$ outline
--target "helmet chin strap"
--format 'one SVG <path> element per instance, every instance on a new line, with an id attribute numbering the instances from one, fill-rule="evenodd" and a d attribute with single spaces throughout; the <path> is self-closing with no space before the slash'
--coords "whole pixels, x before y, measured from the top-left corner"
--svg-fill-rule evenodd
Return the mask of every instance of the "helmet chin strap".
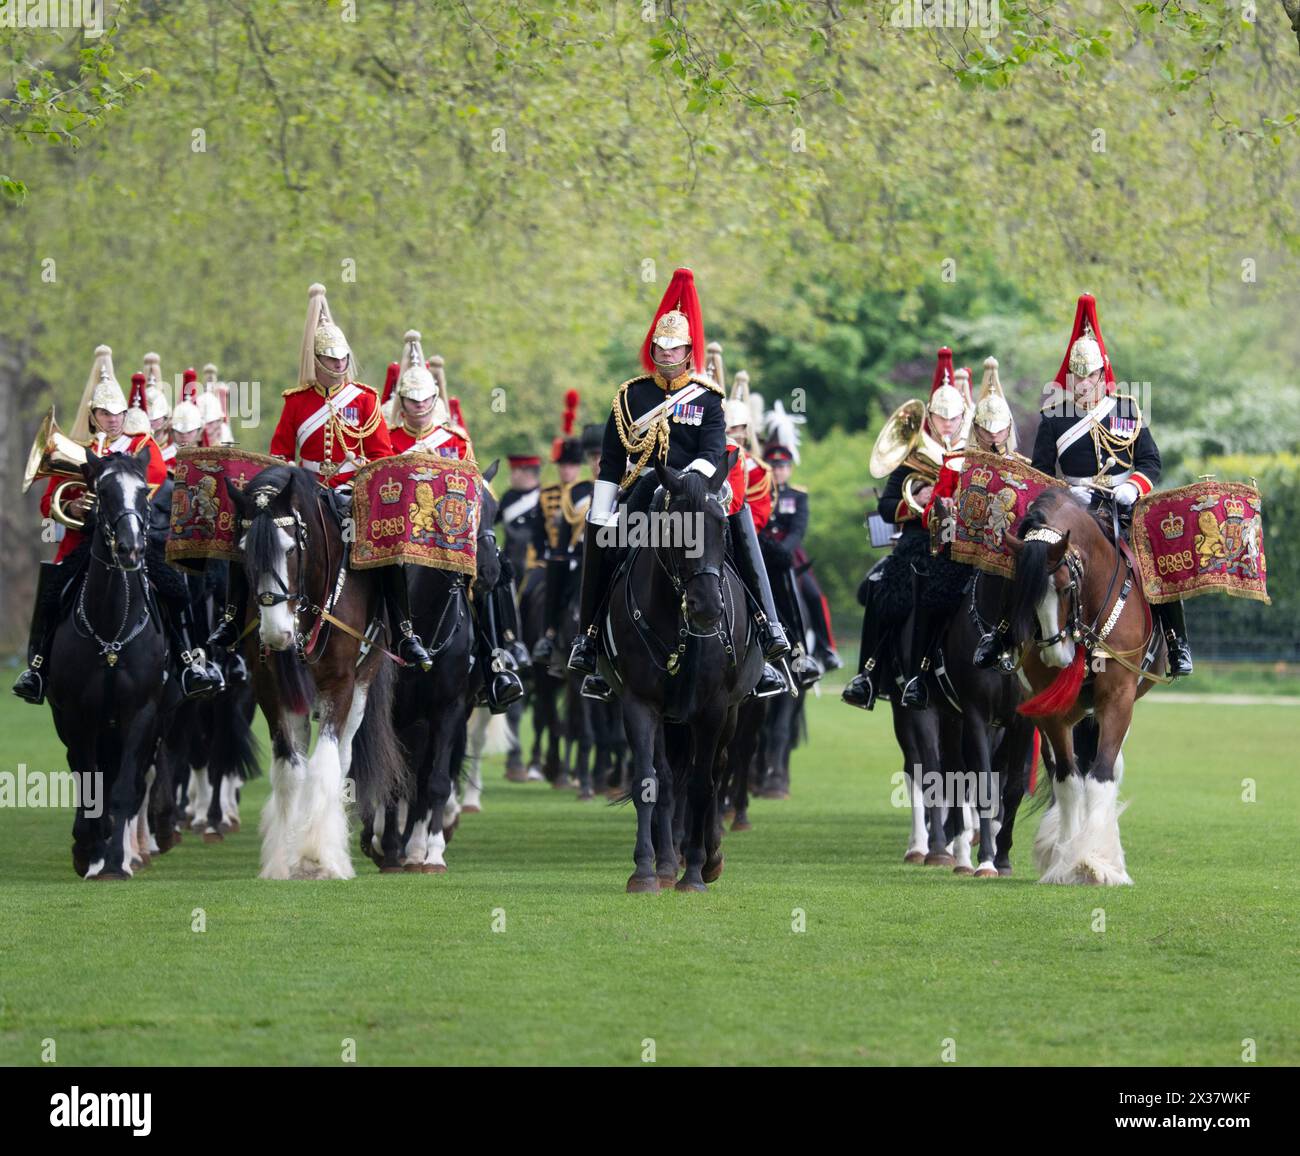
<path id="1" fill-rule="evenodd" d="M 320 355 L 316 355 L 315 360 L 317 378 L 320 383 L 334 388 L 346 381 L 348 373 L 351 367 L 351 355 L 349 354 L 343 370 L 336 372 L 327 368 L 322 361 Z"/>

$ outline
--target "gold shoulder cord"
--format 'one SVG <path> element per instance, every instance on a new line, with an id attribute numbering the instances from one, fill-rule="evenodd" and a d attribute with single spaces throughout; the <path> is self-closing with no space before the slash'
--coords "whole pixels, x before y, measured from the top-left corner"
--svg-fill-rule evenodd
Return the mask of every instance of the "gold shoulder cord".
<path id="1" fill-rule="evenodd" d="M 619 390 L 613 402 L 613 414 L 619 439 L 629 459 L 637 458 L 629 467 L 620 484 L 623 489 L 640 473 L 654 455 L 666 462 L 669 447 L 670 429 L 666 410 L 662 410 L 657 418 L 643 434 L 637 435 L 634 429 L 634 419 L 625 412 L 627 388 L 632 382 L 626 382 Z"/>
<path id="2" fill-rule="evenodd" d="M 348 425 L 331 410 L 326 425 L 324 440 L 324 459 L 327 463 L 332 461 L 333 440 L 337 435 L 346 452 L 349 448 L 347 439 L 352 438 L 356 441 L 354 452 L 359 461 L 365 461 L 362 453 L 364 440 L 378 429 L 383 419 L 381 407 L 377 405 L 363 426 Z"/>

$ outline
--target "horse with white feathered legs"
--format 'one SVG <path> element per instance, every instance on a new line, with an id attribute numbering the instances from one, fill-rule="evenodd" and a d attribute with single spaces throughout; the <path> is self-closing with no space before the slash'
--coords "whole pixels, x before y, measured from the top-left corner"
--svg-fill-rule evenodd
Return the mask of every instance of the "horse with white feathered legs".
<path id="1" fill-rule="evenodd" d="M 1054 750 L 1053 796 L 1033 846 L 1042 883 L 1131 884 L 1120 837 L 1118 789 L 1124 772 L 1123 745 L 1131 724 L 1134 703 L 1157 681 L 1165 681 L 1165 640 L 1153 621 L 1136 567 L 1122 542 L 1113 512 L 1110 532 L 1068 489 L 1048 489 L 1032 503 L 1016 531 L 1005 538 L 1016 559 L 1010 618 L 1012 642 L 1022 650 L 1022 671 L 1035 696 L 1018 709 L 1035 720 Z M 1091 715 L 1095 729 L 1095 751 L 1078 760 L 1073 726 Z"/>
<path id="2" fill-rule="evenodd" d="M 303 469 L 286 465 L 264 468 L 242 489 L 227 487 L 244 530 L 241 546 L 258 629 L 245 628 L 245 645 L 257 699 L 267 719 L 272 738 L 271 795 L 262 814 L 262 879 L 352 878 L 355 874 L 348 847 L 345 779 L 355 783 L 355 800 L 364 807 L 384 807 L 398 793 L 406 767 L 392 728 L 392 705 L 395 662 L 378 644 L 384 602 L 380 572 L 348 569 L 346 545 L 334 496 Z M 309 756 L 312 715 L 320 721 L 315 749 Z M 367 639 L 376 641 L 362 658 L 362 645 Z M 267 662 L 257 662 L 258 649 L 265 651 Z"/>

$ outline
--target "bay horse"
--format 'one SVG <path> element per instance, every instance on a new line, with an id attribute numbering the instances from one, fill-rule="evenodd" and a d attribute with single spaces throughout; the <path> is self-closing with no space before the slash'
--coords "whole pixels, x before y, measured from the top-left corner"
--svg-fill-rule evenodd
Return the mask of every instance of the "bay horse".
<path id="1" fill-rule="evenodd" d="M 377 571 L 349 569 L 346 542 L 333 494 L 302 468 L 279 464 L 260 471 L 242 490 L 227 481 L 227 488 L 244 531 L 241 541 L 258 633 L 244 627 L 256 698 L 267 720 L 272 740 L 271 793 L 262 813 L 262 879 L 347 879 L 356 875 L 348 849 L 345 779 L 352 776 L 356 801 L 371 809 L 385 806 L 400 786 L 405 766 L 391 726 L 395 661 L 377 644 L 362 645 L 376 638 L 384 606 Z M 320 725 L 315 749 L 308 758 L 313 712 Z M 259 648 L 268 661 L 255 661 Z"/>
<path id="2" fill-rule="evenodd" d="M 633 764 L 631 795 L 638 813 L 633 872 L 625 887 L 629 893 L 657 892 L 668 883 L 685 892 L 702 892 L 722 871 L 717 798 L 740 704 L 758 682 L 763 664 L 742 583 L 725 559 L 727 512 L 722 486 L 738 452 L 734 450 L 703 486 L 688 483 L 684 474 L 656 461 L 655 470 L 660 488 L 650 506 L 698 528 L 697 549 L 684 546 L 686 535 L 660 534 L 658 543 L 634 548 L 611 583 L 601 671 L 622 698 L 624 723 Z M 685 873 L 678 881 L 670 795 L 679 788 L 686 791 L 688 811 L 684 841 Z M 680 757 L 668 763 L 665 730 L 677 726 Z M 652 480 L 643 476 L 635 485 L 646 486 Z"/>
<path id="3" fill-rule="evenodd" d="M 135 455 L 111 454 L 101 458 L 90 448 L 81 473 L 97 501 L 85 568 L 73 574 L 72 613 L 59 621 L 52 638 L 47 695 L 57 732 L 66 749 L 69 768 L 79 785 L 72 854 L 74 869 L 84 878 L 121 880 L 132 877 L 131 836 L 128 829 L 147 799 L 149 770 L 158 734 L 168 650 L 159 608 L 149 585 L 146 566 L 149 489 L 145 476 L 150 454 L 146 446 Z"/>
<path id="4" fill-rule="evenodd" d="M 451 794 L 453 775 L 466 744 L 466 732 L 477 686 L 485 675 L 483 647 L 478 645 L 471 613 L 470 579 L 460 573 L 412 564 L 406 571 L 413 626 L 434 663 L 428 672 L 410 666 L 398 674 L 393 718 L 395 734 L 405 754 L 406 801 L 392 800 L 362 827 L 362 849 L 386 873 L 405 872 L 446 873 L 444 812 Z M 476 556 L 473 592 L 479 604 L 500 582 L 501 568 L 494 534 L 495 500 L 487 486 L 496 472 L 496 461 L 484 471 L 473 510 Z"/>
<path id="5" fill-rule="evenodd" d="M 1034 850 L 1042 883 L 1131 884 L 1120 839 L 1118 789 L 1124 770 L 1123 749 L 1135 702 L 1156 681 L 1166 681 L 1164 641 L 1143 595 L 1141 580 L 1121 541 L 1116 520 L 1109 535 L 1095 516 L 1067 489 L 1049 489 L 1033 501 L 1007 544 L 1017 557 L 1010 616 L 1012 642 L 1022 651 L 1022 675 L 1036 695 L 1018 709 L 1036 719 L 1054 752 L 1053 797 L 1036 837 Z M 1089 713 L 1096 718 L 1096 751 L 1085 767 L 1077 762 L 1072 727 Z M 1092 682 L 1084 689 L 1084 677 L 1091 672 Z"/>

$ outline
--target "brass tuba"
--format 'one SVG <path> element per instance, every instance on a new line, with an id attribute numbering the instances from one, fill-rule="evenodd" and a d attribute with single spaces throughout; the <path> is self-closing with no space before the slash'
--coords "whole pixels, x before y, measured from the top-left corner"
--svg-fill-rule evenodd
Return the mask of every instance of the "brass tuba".
<path id="1" fill-rule="evenodd" d="M 869 461 L 869 471 L 877 478 L 885 478 L 901 465 L 907 465 L 912 469 L 903 482 L 903 496 L 908 506 L 918 514 L 924 513 L 924 505 L 915 497 L 918 490 L 937 481 L 943 461 L 943 448 L 923 430 L 927 407 L 920 399 L 911 399 L 898 408 L 887 421 L 877 439 Z"/>
<path id="2" fill-rule="evenodd" d="M 73 529 L 84 529 L 84 521 L 67 512 L 64 506 L 65 492 L 73 486 L 86 487 L 81 468 L 87 460 L 86 449 L 62 433 L 55 419 L 55 410 L 52 405 L 38 430 L 29 453 L 23 479 L 22 492 L 26 494 L 36 480 L 54 477 L 65 479 L 55 488 L 50 501 L 50 515 L 57 521 Z"/>

